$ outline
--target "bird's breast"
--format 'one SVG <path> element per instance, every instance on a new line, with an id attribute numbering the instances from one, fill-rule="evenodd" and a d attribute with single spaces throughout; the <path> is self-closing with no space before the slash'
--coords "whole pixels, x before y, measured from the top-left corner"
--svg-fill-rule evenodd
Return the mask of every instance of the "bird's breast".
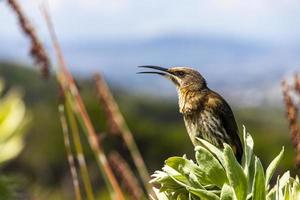
<path id="1" fill-rule="evenodd" d="M 194 145 L 198 143 L 197 142 L 196 137 L 206 140 L 215 145 L 218 146 L 222 145 L 222 142 L 220 143 L 219 139 L 223 138 L 225 134 L 224 135 L 225 130 L 222 130 L 225 128 L 220 129 L 221 125 L 221 123 L 219 119 L 212 113 L 206 110 L 201 111 L 197 112 L 187 115 L 184 115 L 184 119 L 186 128 L 189 135 Z"/>

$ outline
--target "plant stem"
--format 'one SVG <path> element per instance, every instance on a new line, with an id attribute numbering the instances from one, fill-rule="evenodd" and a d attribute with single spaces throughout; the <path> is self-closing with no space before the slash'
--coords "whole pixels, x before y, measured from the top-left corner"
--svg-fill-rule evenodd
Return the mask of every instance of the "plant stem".
<path id="1" fill-rule="evenodd" d="M 71 146 L 70 141 L 69 135 L 69 131 L 65 114 L 64 106 L 63 105 L 59 105 L 59 110 L 60 118 L 64 139 L 64 143 L 66 150 L 67 153 L 70 170 L 72 177 L 76 200 L 81 200 L 81 194 L 79 184 L 78 177 L 75 165 L 74 158 L 72 154 Z"/>
<path id="2" fill-rule="evenodd" d="M 70 103 L 67 99 L 66 104 L 66 109 L 72 134 L 77 155 L 77 159 L 79 164 L 81 176 L 82 176 L 83 182 L 87 196 L 87 197 L 89 200 L 93 200 L 95 199 L 91 183 L 89 176 L 88 170 L 81 142 L 79 133 L 79 129 L 77 125 L 76 118 L 75 118 L 70 105 L 68 104 Z"/>

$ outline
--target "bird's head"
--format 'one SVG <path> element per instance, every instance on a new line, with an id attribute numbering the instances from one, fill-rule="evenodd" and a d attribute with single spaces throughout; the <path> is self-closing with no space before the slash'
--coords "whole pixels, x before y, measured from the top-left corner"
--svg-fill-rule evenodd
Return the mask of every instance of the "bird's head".
<path id="1" fill-rule="evenodd" d="M 194 69 L 187 67 L 176 67 L 166 68 L 155 66 L 150 66 L 146 65 L 148 66 L 138 66 L 142 68 L 154 69 L 158 71 L 147 71 L 139 72 L 139 74 L 157 74 L 165 77 L 172 81 L 176 86 L 178 90 L 184 89 L 185 90 L 201 90 L 207 88 L 207 85 L 205 80 L 199 72 Z"/>

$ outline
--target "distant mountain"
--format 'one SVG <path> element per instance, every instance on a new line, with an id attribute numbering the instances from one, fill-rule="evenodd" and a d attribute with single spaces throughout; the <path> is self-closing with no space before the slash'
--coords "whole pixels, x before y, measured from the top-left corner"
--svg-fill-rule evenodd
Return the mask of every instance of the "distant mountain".
<path id="1" fill-rule="evenodd" d="M 171 85 L 158 77 L 136 75 L 137 70 L 136 66 L 148 64 L 159 65 L 167 67 L 177 65 L 191 66 L 197 68 L 206 78 L 210 86 L 236 102 L 249 104 L 272 103 L 280 102 L 280 82 L 283 77 L 299 68 L 300 58 L 299 46 L 278 46 L 257 41 L 245 41 L 233 38 L 220 38 L 212 36 L 162 36 L 164 37 L 154 38 L 147 40 L 115 41 L 79 40 L 77 41 L 62 42 L 62 46 L 67 60 L 73 72 L 80 75 L 87 76 L 92 72 L 99 71 L 103 72 L 110 81 L 115 84 L 131 90 L 143 91 L 166 96 L 175 94 L 174 89 Z M 10 46 L 6 40 L 5 45 L 0 47 L 0 56 L 3 58 L 28 60 L 26 53 L 26 43 L 22 42 L 16 42 Z M 158 87 L 161 89 L 159 94 L 156 93 Z"/>

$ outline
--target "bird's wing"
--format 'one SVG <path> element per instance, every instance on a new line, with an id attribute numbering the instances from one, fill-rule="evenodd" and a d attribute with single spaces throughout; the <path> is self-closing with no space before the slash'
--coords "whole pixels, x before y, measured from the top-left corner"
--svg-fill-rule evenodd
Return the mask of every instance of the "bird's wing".
<path id="1" fill-rule="evenodd" d="M 231 146 L 238 160 L 242 158 L 243 151 L 241 142 L 239 136 L 239 132 L 238 127 L 236 123 L 234 115 L 230 107 L 226 101 L 219 95 L 215 93 L 212 93 L 214 94 L 209 97 L 208 98 L 207 103 L 207 107 L 209 107 L 219 118 L 228 136 L 224 138 L 227 143 Z"/>

